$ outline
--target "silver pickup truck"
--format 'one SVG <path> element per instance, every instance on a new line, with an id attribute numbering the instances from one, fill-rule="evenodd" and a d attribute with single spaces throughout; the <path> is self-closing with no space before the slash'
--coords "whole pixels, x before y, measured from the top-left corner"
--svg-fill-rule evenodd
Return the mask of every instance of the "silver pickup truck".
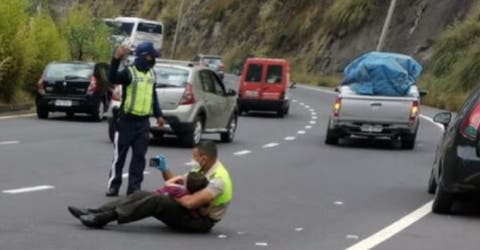
<path id="1" fill-rule="evenodd" d="M 410 88 L 409 94 L 399 97 L 385 96 L 359 95 L 351 90 L 349 86 L 341 86 L 336 89 L 338 94 L 334 102 L 332 111 L 330 115 L 326 134 L 325 143 L 331 145 L 338 144 L 340 138 L 351 136 L 358 136 L 370 138 L 383 137 L 389 138 L 393 140 L 400 139 L 402 148 L 407 149 L 414 149 L 416 137 L 419 125 L 419 119 L 420 97 L 427 93 L 421 91 L 421 93 L 415 85 Z"/>

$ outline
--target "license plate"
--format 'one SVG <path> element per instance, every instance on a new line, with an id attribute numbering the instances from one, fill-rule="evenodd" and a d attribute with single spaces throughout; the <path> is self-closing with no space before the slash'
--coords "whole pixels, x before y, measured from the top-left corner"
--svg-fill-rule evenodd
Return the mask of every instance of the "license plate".
<path id="1" fill-rule="evenodd" d="M 246 91 L 245 94 L 247 97 L 258 97 L 258 91 Z"/>
<path id="2" fill-rule="evenodd" d="M 72 101 L 70 100 L 56 100 L 55 102 L 55 106 L 66 107 L 71 107 L 72 105 Z"/>
<path id="3" fill-rule="evenodd" d="M 378 133 L 383 131 L 383 127 L 380 125 L 365 125 L 365 124 L 361 126 L 361 131 L 363 132 Z"/>

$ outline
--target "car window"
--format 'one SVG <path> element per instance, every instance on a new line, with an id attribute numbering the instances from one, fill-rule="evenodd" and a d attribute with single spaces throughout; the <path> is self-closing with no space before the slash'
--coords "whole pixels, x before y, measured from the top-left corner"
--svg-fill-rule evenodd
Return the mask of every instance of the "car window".
<path id="1" fill-rule="evenodd" d="M 199 74 L 202 85 L 202 87 L 203 91 L 211 93 L 216 93 L 215 89 L 215 85 L 213 81 L 209 71 L 204 70 L 199 72 L 201 73 Z"/>
<path id="2" fill-rule="evenodd" d="M 159 24 L 152 23 L 140 22 L 138 25 L 137 31 L 142 32 L 156 34 L 162 34 L 162 26 Z"/>
<path id="3" fill-rule="evenodd" d="M 217 95 L 224 96 L 225 94 L 225 88 L 224 86 L 218 78 L 214 72 L 209 72 L 209 74 L 211 78 L 214 85 L 215 92 L 213 92 Z"/>
<path id="4" fill-rule="evenodd" d="M 269 65 L 267 68 L 267 83 L 280 84 L 282 81 L 282 66 L 280 65 Z"/>
<path id="5" fill-rule="evenodd" d="M 157 87 L 184 87 L 188 81 L 189 74 L 188 70 L 169 67 L 157 66 L 155 66 L 154 69 L 156 76 L 156 81 Z"/>
<path id="6" fill-rule="evenodd" d="M 93 65 L 87 64 L 77 64 L 61 63 L 56 64 L 51 64 L 47 66 L 44 73 L 44 77 L 47 78 L 63 79 L 66 78 L 78 78 L 87 79 L 91 77 L 94 69 Z"/>
<path id="7" fill-rule="evenodd" d="M 251 82 L 260 82 L 262 77 L 262 65 L 260 64 L 249 64 L 247 69 L 246 80 L 246 81 Z"/>

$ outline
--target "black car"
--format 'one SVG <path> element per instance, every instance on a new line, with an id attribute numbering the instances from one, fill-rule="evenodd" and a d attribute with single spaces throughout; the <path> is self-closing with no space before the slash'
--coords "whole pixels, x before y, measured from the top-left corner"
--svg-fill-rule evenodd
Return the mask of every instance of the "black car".
<path id="1" fill-rule="evenodd" d="M 75 113 L 84 113 L 91 114 L 95 120 L 100 121 L 102 120 L 109 104 L 111 95 L 110 92 L 110 85 L 108 81 L 108 64 L 102 63 L 80 62 L 52 62 L 47 65 L 41 78 L 38 83 L 38 89 L 36 98 L 37 114 L 38 118 L 43 119 L 48 118 L 49 112 L 66 112 L 68 117 L 73 117 Z"/>
<path id="2" fill-rule="evenodd" d="M 432 211 L 436 213 L 449 213 L 454 202 L 460 194 L 472 193 L 480 190 L 480 131 L 479 127 L 480 123 L 480 89 L 476 89 L 470 96 L 451 123 L 452 115 L 450 112 L 445 112 L 439 113 L 434 116 L 434 121 L 444 125 L 445 131 L 442 139 L 437 149 L 436 155 L 428 185 L 428 192 L 435 195 L 432 208 Z"/>

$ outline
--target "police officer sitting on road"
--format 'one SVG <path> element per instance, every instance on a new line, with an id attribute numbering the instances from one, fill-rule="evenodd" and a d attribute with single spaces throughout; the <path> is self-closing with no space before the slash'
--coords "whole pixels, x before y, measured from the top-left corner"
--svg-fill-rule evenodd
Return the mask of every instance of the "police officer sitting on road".
<path id="1" fill-rule="evenodd" d="M 153 46 L 152 42 L 145 42 L 138 45 L 135 50 L 136 57 L 133 65 L 126 68 L 121 71 L 118 71 L 121 60 L 128 54 L 128 49 L 122 47 L 116 48 L 111 63 L 109 73 L 109 79 L 112 84 L 122 84 L 122 97 L 117 124 L 117 129 L 114 139 L 114 156 L 109 175 L 108 184 L 107 196 L 118 196 L 119 189 L 121 185 L 123 168 L 129 147 L 132 147 L 132 155 L 129 170 L 127 195 L 140 190 L 146 161 L 145 156 L 149 142 L 150 126 L 149 120 L 152 113 L 156 117 L 158 126 L 163 128 L 164 122 L 155 90 L 155 73 L 152 68 L 155 66 L 155 58 L 160 56 Z"/>
<path id="2" fill-rule="evenodd" d="M 160 220 L 168 226 L 174 229 L 190 232 L 208 232 L 218 221 L 222 219 L 232 198 L 232 183 L 228 172 L 221 162 L 217 160 L 217 149 L 215 144 L 210 141 L 201 142 L 194 147 L 192 153 L 193 161 L 197 163 L 191 171 L 194 172 L 203 173 L 209 181 L 208 186 L 192 194 L 187 194 L 177 198 L 167 195 L 160 194 L 156 192 L 136 192 L 126 197 L 105 204 L 97 209 L 84 209 L 73 207 L 68 207 L 68 209 L 73 216 L 77 218 L 86 226 L 92 228 L 101 228 L 110 222 L 117 220 L 119 224 L 137 221 L 152 216 Z M 171 171 L 165 167 L 161 168 L 163 177 L 167 183 L 175 183 L 180 179 L 186 178 L 184 176 L 178 176 L 174 177 Z M 198 211 L 198 213 L 192 213 L 192 209 Z"/>

